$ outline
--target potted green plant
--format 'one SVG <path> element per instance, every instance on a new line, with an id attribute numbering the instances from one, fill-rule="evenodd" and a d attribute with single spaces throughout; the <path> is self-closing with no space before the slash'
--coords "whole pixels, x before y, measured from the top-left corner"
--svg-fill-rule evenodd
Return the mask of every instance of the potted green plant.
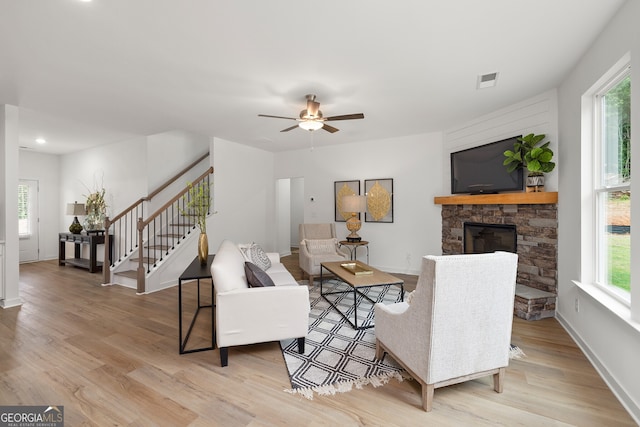
<path id="1" fill-rule="evenodd" d="M 190 182 L 187 183 L 188 190 L 183 197 L 185 204 L 185 209 L 180 208 L 182 215 L 194 217 L 197 225 L 200 230 L 200 234 L 198 244 L 198 257 L 202 265 L 206 265 L 208 254 L 208 240 L 206 232 L 206 220 L 210 210 L 211 202 L 210 185 L 204 182 L 194 185 Z"/>
<path id="2" fill-rule="evenodd" d="M 555 168 L 555 164 L 552 160 L 554 152 L 549 148 L 550 141 L 538 146 L 545 138 L 546 134 L 540 134 L 536 135 L 532 133 L 522 137 L 519 137 L 514 145 L 513 150 L 508 150 L 504 152 L 505 158 L 503 164 L 509 173 L 519 168 L 526 168 L 528 173 L 526 185 L 528 191 L 542 191 L 544 187 L 544 174 L 550 172 Z"/>

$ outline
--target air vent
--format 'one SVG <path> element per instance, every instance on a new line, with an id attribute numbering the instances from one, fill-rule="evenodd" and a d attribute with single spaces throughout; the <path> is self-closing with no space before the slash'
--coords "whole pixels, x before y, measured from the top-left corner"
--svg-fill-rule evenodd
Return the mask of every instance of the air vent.
<path id="1" fill-rule="evenodd" d="M 495 73 L 490 73 L 482 75 L 479 75 L 477 81 L 477 89 L 482 89 L 486 88 L 493 87 L 496 85 L 498 74 L 497 72 L 493 72 Z"/>

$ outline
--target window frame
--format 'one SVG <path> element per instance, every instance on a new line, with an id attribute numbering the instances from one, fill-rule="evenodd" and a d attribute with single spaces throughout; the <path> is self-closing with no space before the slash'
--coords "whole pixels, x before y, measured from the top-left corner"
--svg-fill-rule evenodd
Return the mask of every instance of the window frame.
<path id="1" fill-rule="evenodd" d="M 615 192 L 631 190 L 631 180 L 623 184 L 608 185 L 603 179 L 603 172 L 605 157 L 605 144 L 603 130 L 603 98 L 611 90 L 628 77 L 631 78 L 631 65 L 629 60 L 614 66 L 608 75 L 604 76 L 600 83 L 595 85 L 592 94 L 592 143 L 591 147 L 592 153 L 592 160 L 591 164 L 593 173 L 591 183 L 591 201 L 593 215 L 591 225 L 594 241 L 592 256 L 592 269 L 591 273 L 592 283 L 604 292 L 626 306 L 631 307 L 631 293 L 614 285 L 605 282 L 608 262 L 607 239 L 604 232 L 607 218 L 606 209 L 606 196 Z"/>

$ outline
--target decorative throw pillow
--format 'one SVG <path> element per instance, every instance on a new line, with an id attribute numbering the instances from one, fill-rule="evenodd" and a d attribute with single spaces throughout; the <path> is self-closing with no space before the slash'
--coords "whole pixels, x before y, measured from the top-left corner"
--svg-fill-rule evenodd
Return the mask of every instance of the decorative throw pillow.
<path id="1" fill-rule="evenodd" d="M 320 254 L 331 254 L 336 252 L 336 239 L 332 238 L 333 239 L 306 239 L 305 243 L 309 252 L 310 253 L 315 255 Z"/>
<path id="2" fill-rule="evenodd" d="M 268 270 L 272 265 L 270 260 L 268 256 L 264 250 L 258 245 L 253 243 L 246 245 L 238 245 L 246 261 L 248 261 L 256 265 L 264 271 Z"/>
<path id="3" fill-rule="evenodd" d="M 245 268 L 245 274 L 247 278 L 247 281 L 250 287 L 256 287 L 275 286 L 274 283 L 267 273 L 265 272 L 256 265 L 246 260 L 244 270 Z"/>

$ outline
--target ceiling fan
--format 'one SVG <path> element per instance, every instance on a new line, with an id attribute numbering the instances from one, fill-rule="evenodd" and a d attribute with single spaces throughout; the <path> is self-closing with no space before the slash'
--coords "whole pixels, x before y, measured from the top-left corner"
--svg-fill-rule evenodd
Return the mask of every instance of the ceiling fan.
<path id="1" fill-rule="evenodd" d="M 364 114 L 360 113 L 343 115 L 338 116 L 324 117 L 322 112 L 319 108 L 321 104 L 315 100 L 316 96 L 312 94 L 306 95 L 307 103 L 307 108 L 301 111 L 298 118 L 259 114 L 258 117 L 278 118 L 280 119 L 295 120 L 300 123 L 285 129 L 281 130 L 281 132 L 287 132 L 296 128 L 299 127 L 306 130 L 313 131 L 321 128 L 331 133 L 339 131 L 340 130 L 324 122 L 331 121 L 359 119 L 364 119 Z"/>

